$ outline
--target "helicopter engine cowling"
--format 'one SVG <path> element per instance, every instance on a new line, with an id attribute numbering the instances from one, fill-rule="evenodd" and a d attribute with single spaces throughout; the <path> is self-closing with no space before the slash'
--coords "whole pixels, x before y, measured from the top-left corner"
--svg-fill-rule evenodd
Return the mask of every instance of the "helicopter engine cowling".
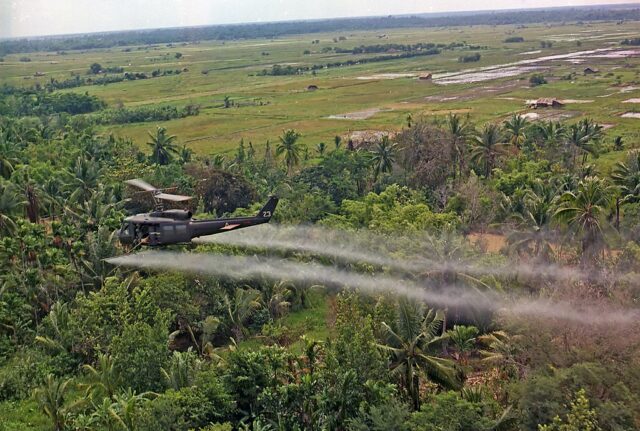
<path id="1" fill-rule="evenodd" d="M 167 218 L 177 220 L 190 220 L 193 215 L 191 211 L 176 209 L 171 209 L 169 210 L 155 211 L 149 214 L 152 217 Z"/>

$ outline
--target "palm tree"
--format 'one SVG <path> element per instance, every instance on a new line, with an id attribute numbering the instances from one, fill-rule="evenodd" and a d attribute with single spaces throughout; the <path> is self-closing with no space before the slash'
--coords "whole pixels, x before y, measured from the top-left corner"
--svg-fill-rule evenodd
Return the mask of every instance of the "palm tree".
<path id="1" fill-rule="evenodd" d="M 446 130 L 449 135 L 454 152 L 455 160 L 458 166 L 459 177 L 462 178 L 466 169 L 466 157 L 467 143 L 472 131 L 471 125 L 467 118 L 463 120 L 458 114 L 449 114 L 446 121 L 445 126 Z M 456 171 L 454 168 L 454 176 Z"/>
<path id="2" fill-rule="evenodd" d="M 109 355 L 103 354 L 99 354 L 96 366 L 85 364 L 83 368 L 87 375 L 88 382 L 86 386 L 87 388 L 87 396 L 91 395 L 95 399 L 101 396 L 113 400 L 116 393 L 120 387 L 121 381 L 118 373 L 117 373 L 113 359 Z"/>
<path id="3" fill-rule="evenodd" d="M 537 259 L 548 262 L 553 254 L 551 239 L 552 238 L 550 226 L 553 218 L 553 206 L 557 188 L 547 186 L 541 181 L 537 181 L 534 185 L 532 189 L 528 190 L 523 199 L 523 207 L 521 212 L 512 214 L 517 223 L 518 231 L 510 235 L 507 240 L 511 249 L 517 252 L 525 252 L 532 255 Z"/>
<path id="4" fill-rule="evenodd" d="M 525 117 L 520 115 L 514 114 L 511 118 L 504 123 L 504 128 L 506 132 L 507 138 L 510 144 L 514 146 L 515 148 L 520 149 L 522 145 L 526 140 L 526 136 L 525 131 L 528 123 Z"/>
<path id="5" fill-rule="evenodd" d="M 384 136 L 381 141 L 371 153 L 371 162 L 374 169 L 374 181 L 377 181 L 380 173 L 391 172 L 396 159 L 396 156 L 398 144 L 390 142 L 388 136 Z"/>
<path id="6" fill-rule="evenodd" d="M 241 341 L 247 333 L 245 323 L 254 311 L 263 306 L 260 302 L 260 292 L 252 289 L 237 289 L 232 300 L 225 296 L 225 301 L 227 309 L 227 316 L 229 320 L 230 328 L 233 338 L 237 341 Z"/>
<path id="7" fill-rule="evenodd" d="M 301 146 L 298 142 L 298 140 L 301 135 L 294 130 L 290 129 L 285 131 L 281 137 L 279 137 L 280 143 L 276 149 L 276 156 L 284 155 L 284 161 L 287 168 L 287 174 L 291 174 L 293 168 L 300 163 Z"/>
<path id="8" fill-rule="evenodd" d="M 0 182 L 0 232 L 8 233 L 14 231 L 16 227 L 15 220 L 20 209 L 23 208 L 26 203 L 17 193 L 13 184 L 6 182 Z"/>
<path id="9" fill-rule="evenodd" d="M 174 155 L 178 153 L 178 148 L 174 142 L 176 140 L 176 136 L 172 135 L 167 135 L 167 130 L 163 127 L 158 127 L 155 134 L 148 132 L 151 141 L 147 143 L 152 149 L 150 160 L 154 163 L 161 165 L 165 165 L 170 163 Z"/>
<path id="10" fill-rule="evenodd" d="M 499 126 L 495 124 L 486 124 L 481 131 L 479 135 L 473 137 L 471 144 L 471 160 L 484 167 L 484 174 L 486 178 L 490 177 L 492 171 L 496 164 L 498 156 L 503 153 L 506 145 L 501 142 L 503 138 Z"/>
<path id="11" fill-rule="evenodd" d="M 616 207 L 616 219 L 615 224 L 617 229 L 619 229 L 620 223 L 620 203 L 637 202 L 640 198 L 640 151 L 636 150 L 628 154 L 626 162 L 617 162 L 611 174 L 611 177 L 618 190 L 615 203 Z"/>
<path id="12" fill-rule="evenodd" d="M 274 163 L 273 164 L 274 157 L 273 152 L 271 148 L 271 144 L 269 140 L 267 140 L 265 146 L 265 151 L 263 160 L 266 167 L 270 168 L 272 167 Z"/>
<path id="13" fill-rule="evenodd" d="M 569 191 L 564 193 L 559 200 L 559 206 L 554 214 L 554 218 L 569 225 L 581 236 L 583 259 L 595 256 L 597 250 L 603 243 L 604 237 L 603 230 L 607 213 L 610 208 L 614 193 L 611 187 L 602 180 L 596 177 L 588 177 L 579 182 L 576 192 Z"/>
<path id="14" fill-rule="evenodd" d="M 291 284 L 285 281 L 278 281 L 280 282 L 266 284 L 266 286 L 261 290 L 262 296 L 262 302 L 266 307 L 271 317 L 275 319 L 284 315 L 288 312 L 292 305 L 290 299 L 291 293 L 294 288 Z"/>
<path id="15" fill-rule="evenodd" d="M 220 154 L 215 154 L 211 160 L 211 164 L 214 168 L 221 169 L 223 168 L 226 160 L 224 155 Z"/>
<path id="16" fill-rule="evenodd" d="M 193 150 L 187 147 L 184 143 L 181 148 L 180 146 L 179 152 L 180 162 L 181 164 L 185 164 L 191 162 L 193 157 Z"/>
<path id="17" fill-rule="evenodd" d="M 65 425 L 69 415 L 75 408 L 86 401 L 81 399 L 70 404 L 65 403 L 65 398 L 72 380 L 58 380 L 50 373 L 46 379 L 44 386 L 35 390 L 34 395 L 40 407 L 45 414 L 52 421 L 52 429 L 55 431 L 61 431 L 65 429 Z"/>
<path id="18" fill-rule="evenodd" d="M 535 125 L 532 130 L 541 142 L 546 151 L 550 160 L 558 156 L 559 145 L 564 141 L 566 130 L 562 124 L 558 122 L 548 121 L 549 122 L 540 123 Z"/>
<path id="19" fill-rule="evenodd" d="M 479 334 L 479 330 L 474 326 L 454 325 L 453 329 L 446 332 L 450 340 L 457 350 L 458 358 L 456 359 L 461 359 L 463 362 L 466 361 L 466 356 L 468 352 L 472 350 L 475 345 L 477 335 Z"/>
<path id="20" fill-rule="evenodd" d="M 497 331 L 478 337 L 478 341 L 485 346 L 485 349 L 481 349 L 480 353 L 483 357 L 483 361 L 495 364 L 509 373 L 522 374 L 522 365 L 518 358 L 521 351 L 520 344 L 521 336 L 517 335 L 510 335 L 503 331 Z"/>
<path id="21" fill-rule="evenodd" d="M 598 149 L 596 144 L 602 135 L 602 126 L 596 124 L 592 121 L 588 119 L 584 119 L 578 123 L 570 126 L 566 135 L 566 142 L 572 154 L 572 166 L 575 167 L 576 157 L 580 152 L 582 155 L 582 166 L 586 163 L 587 158 L 589 154 L 593 155 L 597 155 Z"/>
<path id="22" fill-rule="evenodd" d="M 19 162 L 17 155 L 17 150 L 16 145 L 4 139 L 0 135 L 0 176 L 8 180 L 16 166 Z"/>
<path id="23" fill-rule="evenodd" d="M 335 150 L 337 150 L 339 149 L 341 145 L 342 139 L 341 137 L 336 135 L 335 137 L 334 135 L 334 140 Z"/>
<path id="24" fill-rule="evenodd" d="M 115 396 L 115 400 L 108 409 L 109 419 L 118 424 L 120 428 L 129 431 L 134 431 L 136 427 L 137 408 L 143 403 L 158 395 L 156 393 L 148 392 L 137 394 L 129 387 L 124 393 Z"/>
<path id="25" fill-rule="evenodd" d="M 389 367 L 393 374 L 398 376 L 401 386 L 411 400 L 415 410 L 419 410 L 420 404 L 420 379 L 427 379 L 447 389 L 459 389 L 462 385 L 464 377 L 462 373 L 452 361 L 435 356 L 432 352 L 438 344 L 445 340 L 447 336 L 438 336 L 443 319 L 443 312 L 427 309 L 422 305 L 402 297 L 398 302 L 396 312 L 396 319 L 391 326 L 383 322 L 381 330 L 381 339 L 378 346 L 389 353 L 390 357 Z"/>
<path id="26" fill-rule="evenodd" d="M 69 326 L 71 318 L 68 303 L 56 302 L 51 307 L 47 319 L 52 333 L 52 337 L 44 336 L 36 336 L 35 340 L 49 349 L 57 353 L 61 351 L 72 351 L 74 343 L 73 342 L 73 337 L 65 336 L 65 334 L 69 334 Z"/>
<path id="27" fill-rule="evenodd" d="M 102 173 L 96 160 L 87 158 L 80 155 L 76 160 L 72 168 L 69 172 L 72 179 L 69 186 L 73 191 L 68 199 L 74 203 L 81 204 L 87 201 L 98 186 L 99 180 Z"/>
<path id="28" fill-rule="evenodd" d="M 326 150 L 326 144 L 323 142 L 321 142 L 316 145 L 316 149 L 320 157 L 323 157 Z"/>
<path id="29" fill-rule="evenodd" d="M 619 187 L 623 202 L 637 202 L 640 198 L 640 150 L 637 150 L 630 152 L 625 161 L 616 163 L 612 172 L 611 177 L 615 185 Z"/>
<path id="30" fill-rule="evenodd" d="M 189 387 L 193 385 L 195 374 L 199 369 L 201 364 L 196 354 L 190 349 L 186 352 L 174 351 L 170 361 L 170 364 L 168 370 L 162 368 L 161 371 L 164 378 L 169 388 L 176 390 L 176 391 L 184 387 Z"/>

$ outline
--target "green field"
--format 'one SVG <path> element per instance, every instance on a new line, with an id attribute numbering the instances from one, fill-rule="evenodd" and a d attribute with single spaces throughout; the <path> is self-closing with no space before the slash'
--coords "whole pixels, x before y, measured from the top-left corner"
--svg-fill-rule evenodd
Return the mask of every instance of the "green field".
<path id="1" fill-rule="evenodd" d="M 619 117 L 622 113 L 638 109 L 638 104 L 622 104 L 624 100 L 639 97 L 639 89 L 621 92 L 619 88 L 640 85 L 637 69 L 639 56 L 616 58 L 589 58 L 579 65 L 564 59 L 539 63 L 550 84 L 529 89 L 528 79 L 532 72 L 466 84 L 437 85 L 439 74 L 508 63 L 544 56 L 604 48 L 620 48 L 619 43 L 623 38 L 640 36 L 635 23 L 602 23 L 597 25 L 532 25 L 522 29 L 515 26 L 483 26 L 433 29 L 403 29 L 374 32 L 302 35 L 274 40 L 254 40 L 138 47 L 105 49 L 63 53 L 37 53 L 29 55 L 31 62 L 21 62 L 19 54 L 6 56 L 0 67 L 0 80 L 15 85 L 31 86 L 52 79 L 68 79 L 74 73 L 85 75 L 90 64 L 97 62 L 104 67 L 119 66 L 130 72 L 151 72 L 156 69 L 188 69 L 179 75 L 110 84 L 86 86 L 62 91 L 87 91 L 105 100 L 111 107 L 171 104 L 177 106 L 196 104 L 201 106 L 201 115 L 159 123 L 201 155 L 229 151 L 243 138 L 259 146 L 268 140 L 276 140 L 283 129 L 294 128 L 302 133 L 302 141 L 309 145 L 361 130 L 395 130 L 404 126 L 407 116 L 442 115 L 453 109 L 470 113 L 474 121 L 492 120 L 516 112 L 527 112 L 524 100 L 540 97 L 553 97 L 578 100 L 586 103 L 568 103 L 564 108 L 573 119 L 589 116 L 613 129 L 612 134 L 627 136 L 626 142 L 638 142 L 637 119 Z M 410 44 L 419 42 L 448 43 L 459 42 L 488 47 L 478 51 L 483 56 L 478 63 L 459 63 L 458 57 L 472 52 L 465 49 L 445 50 L 441 54 L 319 70 L 315 76 L 310 73 L 290 76 L 254 76 L 274 64 L 311 65 L 371 56 L 321 52 L 326 47 L 351 48 L 355 46 L 394 43 Z M 155 123 L 138 123 L 104 128 L 110 132 L 131 137 L 139 144 L 144 144 L 147 131 L 156 127 Z M 364 110 L 381 110 L 367 119 L 329 119 L 330 115 L 341 115 Z M 419 74 L 434 73 L 436 82 L 421 81 L 414 77 L 374 76 L 381 74 Z M 228 96 L 240 106 L 224 109 L 222 100 Z M 511 35 L 523 36 L 523 43 L 503 43 Z M 596 75 L 584 76 L 582 72 L 586 66 L 599 69 Z M 552 41 L 552 48 L 540 48 L 540 41 Z M 573 80 L 559 79 L 572 72 L 577 73 Z M 317 91 L 306 91 L 311 84 L 319 86 Z M 347 38 L 336 43 L 332 40 L 339 36 Z M 174 58 L 176 51 L 184 55 L 179 59 Z M 541 113 L 543 117 L 559 113 Z"/>

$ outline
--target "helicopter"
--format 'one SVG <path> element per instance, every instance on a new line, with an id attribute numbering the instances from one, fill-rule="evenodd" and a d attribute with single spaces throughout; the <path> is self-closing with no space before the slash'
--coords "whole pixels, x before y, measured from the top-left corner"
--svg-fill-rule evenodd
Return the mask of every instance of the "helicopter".
<path id="1" fill-rule="evenodd" d="M 124 245 L 140 245 L 154 247 L 175 244 L 190 243 L 193 238 L 221 233 L 266 223 L 270 221 L 278 203 L 278 198 L 272 195 L 266 204 L 255 216 L 199 220 L 193 218 L 191 211 L 179 209 L 164 209 L 164 201 L 177 202 L 185 202 L 193 197 L 167 193 L 140 179 L 125 180 L 125 183 L 152 195 L 155 205 L 153 212 L 139 214 L 125 218 L 118 233 L 119 240 Z"/>

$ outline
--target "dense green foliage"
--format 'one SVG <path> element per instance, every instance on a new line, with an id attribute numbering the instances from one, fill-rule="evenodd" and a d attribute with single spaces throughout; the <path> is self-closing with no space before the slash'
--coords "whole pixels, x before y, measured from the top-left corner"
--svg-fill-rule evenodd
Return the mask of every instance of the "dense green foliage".
<path id="1" fill-rule="evenodd" d="M 637 274 L 640 263 L 640 155 L 635 142 L 615 138 L 589 119 L 532 122 L 519 115 L 479 124 L 461 114 L 411 119 L 399 132 L 359 143 L 337 136 L 333 143 L 304 146 L 298 130 L 283 130 L 278 142 L 259 145 L 241 140 L 234 151 L 209 155 L 194 154 L 171 126 L 152 128 L 141 143 L 96 132 L 94 125 L 166 120 L 199 113 L 198 106 L 109 108 L 93 96 L 42 89 L 20 90 L 5 85 L 0 106 L 0 348 L 0 429 L 111 430 L 420 430 L 630 431 L 640 427 L 640 393 Z M 135 176 L 195 198 L 184 205 L 200 217 L 254 214 L 270 193 L 282 198 L 272 222 L 281 228 L 320 229 L 293 247 L 272 247 L 279 239 L 259 237 L 248 247 L 223 242 L 171 247 L 177 256 L 247 257 L 247 265 L 284 263 L 304 270 L 302 278 L 286 271 L 239 276 L 225 271 L 193 273 L 116 268 L 103 259 L 136 252 L 117 243 L 114 233 L 124 215 L 152 209 L 153 201 L 122 184 Z M 383 44 L 353 48 L 353 55 L 399 50 L 404 55 L 445 47 Z M 611 172 L 599 171 L 591 163 L 601 155 L 616 157 Z M 120 72 L 95 64 L 90 67 L 93 80 Z M 325 270 L 346 276 L 342 279 L 314 279 Z M 165 37 L 165 33 L 145 32 L 135 37 Z M 223 107 L 233 106 L 228 95 Z"/>

